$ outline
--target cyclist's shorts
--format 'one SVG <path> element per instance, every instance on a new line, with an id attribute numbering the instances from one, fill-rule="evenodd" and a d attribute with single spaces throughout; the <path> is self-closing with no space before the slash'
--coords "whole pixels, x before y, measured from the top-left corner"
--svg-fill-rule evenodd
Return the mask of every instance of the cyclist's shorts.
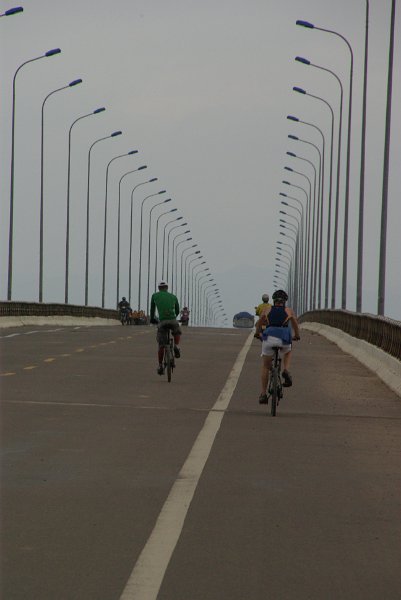
<path id="1" fill-rule="evenodd" d="M 159 344 L 165 344 L 165 332 L 169 329 L 171 329 L 173 336 L 182 334 L 179 324 L 176 320 L 166 320 L 160 322 L 158 326 L 157 334 L 156 338 Z"/>
<path id="2" fill-rule="evenodd" d="M 261 356 L 273 356 L 274 352 L 273 347 L 280 347 L 280 355 L 284 355 L 290 351 L 292 347 L 291 344 L 283 344 L 283 341 L 279 338 L 270 335 L 267 339 L 262 342 L 262 352 Z"/>

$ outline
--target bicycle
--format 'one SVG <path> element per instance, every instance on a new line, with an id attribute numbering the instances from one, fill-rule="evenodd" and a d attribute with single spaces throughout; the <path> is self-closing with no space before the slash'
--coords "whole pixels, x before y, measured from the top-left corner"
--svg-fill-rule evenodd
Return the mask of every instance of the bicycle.
<path id="1" fill-rule="evenodd" d="M 281 359 L 279 353 L 281 347 L 275 346 L 273 348 L 274 354 L 272 360 L 272 365 L 270 370 L 268 386 L 268 398 L 272 397 L 271 398 L 271 415 L 276 417 L 277 408 L 281 399 L 283 398 L 283 387 L 281 377 Z"/>
<path id="2" fill-rule="evenodd" d="M 170 328 L 163 328 L 160 332 L 160 337 L 164 336 L 161 345 L 164 349 L 163 361 L 163 365 L 164 369 L 167 374 L 167 378 L 168 382 L 171 382 L 172 374 L 175 367 L 174 344 L 174 340 Z"/>

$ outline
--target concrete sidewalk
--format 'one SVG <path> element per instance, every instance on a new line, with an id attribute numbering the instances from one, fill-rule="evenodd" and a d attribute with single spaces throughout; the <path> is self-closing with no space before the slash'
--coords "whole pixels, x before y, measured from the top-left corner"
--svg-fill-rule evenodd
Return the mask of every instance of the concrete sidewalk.
<path id="1" fill-rule="evenodd" d="M 301 328 L 317 333 L 323 336 L 327 339 L 333 342 L 346 353 L 351 355 L 372 371 L 397 394 L 401 397 L 401 361 L 390 355 L 379 348 L 363 340 L 358 339 L 338 329 L 319 323 L 306 322 L 301 324 Z"/>

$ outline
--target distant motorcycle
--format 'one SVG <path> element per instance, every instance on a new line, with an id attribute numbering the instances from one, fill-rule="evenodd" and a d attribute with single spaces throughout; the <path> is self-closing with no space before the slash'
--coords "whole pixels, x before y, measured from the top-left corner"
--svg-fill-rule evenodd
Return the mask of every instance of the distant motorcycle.
<path id="1" fill-rule="evenodd" d="M 130 325 L 131 323 L 131 310 L 128 308 L 124 308 L 120 309 L 120 320 L 122 325 Z"/>

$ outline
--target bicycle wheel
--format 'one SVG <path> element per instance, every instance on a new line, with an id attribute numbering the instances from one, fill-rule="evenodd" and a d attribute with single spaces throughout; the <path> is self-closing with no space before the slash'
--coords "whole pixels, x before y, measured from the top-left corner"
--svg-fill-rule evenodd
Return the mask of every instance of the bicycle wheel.
<path id="1" fill-rule="evenodd" d="M 172 370 L 172 360 L 170 348 L 168 345 L 165 350 L 166 368 L 168 382 L 171 382 Z"/>
<path id="2" fill-rule="evenodd" d="M 279 391 L 278 373 L 276 367 L 273 367 L 271 375 L 271 414 L 272 416 L 276 416 L 277 406 L 279 399 L 278 397 Z"/>

